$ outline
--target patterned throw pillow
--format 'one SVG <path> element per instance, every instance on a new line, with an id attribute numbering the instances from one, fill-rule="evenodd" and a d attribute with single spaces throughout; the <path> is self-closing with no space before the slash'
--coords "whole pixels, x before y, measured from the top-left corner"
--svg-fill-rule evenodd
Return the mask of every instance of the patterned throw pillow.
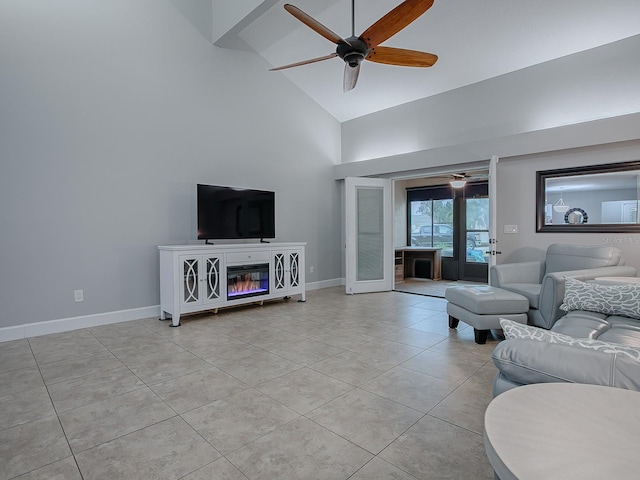
<path id="1" fill-rule="evenodd" d="M 594 339 L 576 339 L 573 345 L 581 347 L 609 353 L 615 353 L 624 355 L 636 361 L 640 361 L 640 349 L 630 346 L 601 341 Z"/>
<path id="2" fill-rule="evenodd" d="M 512 321 L 501 317 L 500 322 L 505 338 L 510 339 L 515 338 L 536 340 L 551 343 L 573 344 L 575 340 L 574 338 L 563 334 L 553 332 L 536 327 L 531 326 Z"/>
<path id="3" fill-rule="evenodd" d="M 500 319 L 500 323 L 506 339 L 527 339 L 550 343 L 554 343 L 590 349 L 610 354 L 619 354 L 640 362 L 640 349 L 635 347 L 592 339 L 580 338 L 575 338 L 562 334 L 545 330 L 540 328 L 522 324 L 506 319 Z"/>
<path id="4" fill-rule="evenodd" d="M 605 285 L 594 283 L 586 283 L 567 276 L 565 280 L 565 297 L 560 309 L 567 312 L 573 310 L 581 310 L 640 319 L 640 285 L 636 284 L 612 285 Z"/>

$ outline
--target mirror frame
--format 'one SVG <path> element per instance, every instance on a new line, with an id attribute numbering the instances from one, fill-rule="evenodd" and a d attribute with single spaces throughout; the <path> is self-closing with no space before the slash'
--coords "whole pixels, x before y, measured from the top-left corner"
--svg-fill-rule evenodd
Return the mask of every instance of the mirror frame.
<path id="1" fill-rule="evenodd" d="M 637 170 L 640 170 L 640 161 L 629 161 L 611 164 L 605 164 L 540 171 L 536 171 L 536 232 L 543 233 L 551 232 L 558 233 L 640 233 L 640 224 L 593 224 L 589 223 L 579 224 L 563 224 L 545 225 L 545 187 L 547 179 L 568 176 L 596 174 Z"/>

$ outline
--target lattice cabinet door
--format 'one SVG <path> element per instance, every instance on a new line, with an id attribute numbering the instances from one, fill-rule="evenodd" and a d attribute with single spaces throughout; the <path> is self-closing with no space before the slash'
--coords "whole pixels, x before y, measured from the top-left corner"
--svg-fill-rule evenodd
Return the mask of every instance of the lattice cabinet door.
<path id="1" fill-rule="evenodd" d="M 288 252 L 289 280 L 289 287 L 296 288 L 300 286 L 300 253 L 297 251 Z"/>
<path id="2" fill-rule="evenodd" d="M 301 250 L 285 250 L 283 251 L 276 251 L 272 252 L 273 269 L 272 290 L 275 293 L 289 293 L 295 290 L 300 290 L 304 277 L 303 278 L 304 261 Z"/>
<path id="3" fill-rule="evenodd" d="M 217 303 L 221 298 L 222 287 L 223 279 L 221 259 L 220 256 L 204 256 L 203 260 L 205 268 L 203 282 L 203 301 L 206 303 Z"/>
<path id="4" fill-rule="evenodd" d="M 223 300 L 223 272 L 221 255 L 194 255 L 192 256 L 180 256 L 180 262 L 182 271 L 181 292 L 181 303 L 186 306 L 214 304 Z"/>
<path id="5" fill-rule="evenodd" d="M 288 287 L 287 282 L 287 269 L 286 267 L 287 257 L 285 252 L 274 252 L 273 255 L 273 292 L 282 291 L 286 291 Z"/>
<path id="6" fill-rule="evenodd" d="M 194 305 L 202 303 L 200 284 L 201 256 L 181 256 L 180 261 L 182 273 L 181 290 L 181 303 L 187 305 Z"/>

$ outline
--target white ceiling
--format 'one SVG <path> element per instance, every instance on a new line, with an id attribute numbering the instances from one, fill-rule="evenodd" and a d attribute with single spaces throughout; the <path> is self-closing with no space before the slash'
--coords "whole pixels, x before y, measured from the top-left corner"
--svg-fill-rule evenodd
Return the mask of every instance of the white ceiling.
<path id="1" fill-rule="evenodd" d="M 432 67 L 427 69 L 389 66 L 364 61 L 356 88 L 347 94 L 342 92 L 343 61 L 337 58 L 270 74 L 284 75 L 340 121 L 345 121 L 404 103 L 427 97 L 550 60 L 640 34 L 640 0 L 436 0 L 432 8 L 405 29 L 387 41 L 383 45 L 424 51 L 437 54 L 440 60 Z M 282 5 L 292 3 L 344 38 L 351 35 L 351 0 L 290 0 L 277 2 L 237 32 L 238 36 L 274 67 L 325 55 L 335 51 L 335 46 L 286 12 Z M 356 0 L 356 36 L 398 4 L 401 0 Z"/>

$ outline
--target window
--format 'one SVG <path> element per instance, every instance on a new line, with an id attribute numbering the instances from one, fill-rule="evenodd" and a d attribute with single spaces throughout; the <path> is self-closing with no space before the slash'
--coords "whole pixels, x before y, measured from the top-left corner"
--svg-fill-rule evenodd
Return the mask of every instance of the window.
<path id="1" fill-rule="evenodd" d="M 437 187 L 435 188 L 424 188 L 407 191 L 408 207 L 409 245 L 413 246 L 436 247 L 442 248 L 442 256 L 449 257 L 453 256 L 453 200 L 450 187 Z"/>

